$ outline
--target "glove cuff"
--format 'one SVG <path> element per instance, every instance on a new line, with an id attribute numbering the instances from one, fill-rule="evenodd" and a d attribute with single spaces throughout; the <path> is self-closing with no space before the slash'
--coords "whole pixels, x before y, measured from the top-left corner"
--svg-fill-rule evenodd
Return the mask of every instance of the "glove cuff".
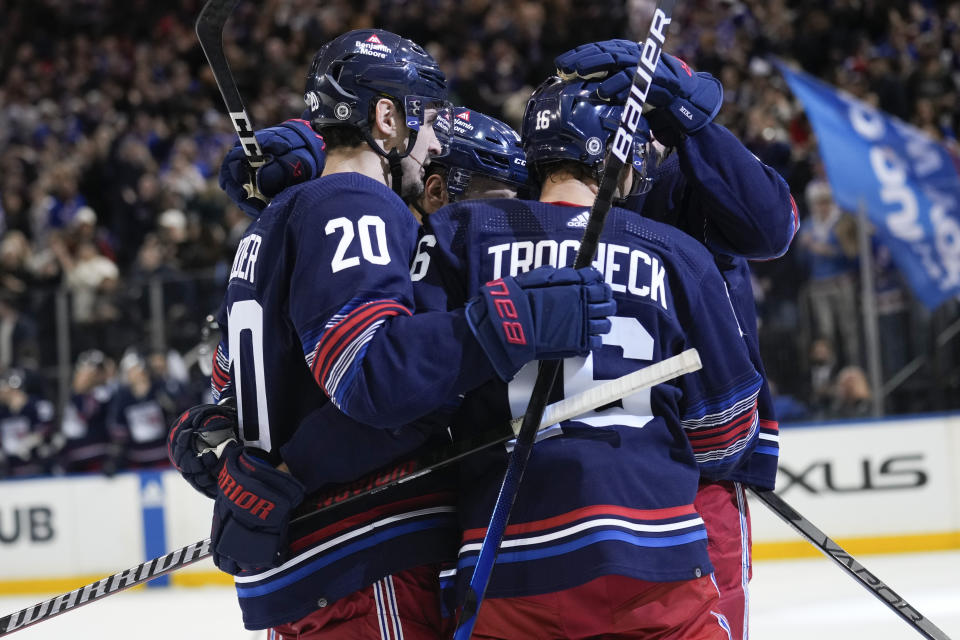
<path id="1" fill-rule="evenodd" d="M 312 127 L 308 120 L 295 118 L 283 122 L 280 126 L 290 129 L 303 140 L 303 146 L 312 156 L 317 167 L 322 167 L 326 158 L 322 154 L 325 149 L 325 143 L 323 139 Z"/>
<path id="2" fill-rule="evenodd" d="M 709 73 L 698 71 L 696 85 L 689 97 L 675 97 L 668 105 L 653 109 L 646 116 L 655 137 L 666 146 L 677 147 L 686 136 L 694 135 L 706 127 L 716 116 L 723 104 L 723 89 L 721 83 Z"/>
<path id="3" fill-rule="evenodd" d="M 535 358 L 536 353 L 533 335 L 527 335 L 533 325 L 530 306 L 524 291 L 511 278 L 507 277 L 489 282 L 481 288 L 479 296 L 469 301 L 464 309 L 468 325 L 489 359 L 499 377 L 508 382 L 524 364 Z"/>

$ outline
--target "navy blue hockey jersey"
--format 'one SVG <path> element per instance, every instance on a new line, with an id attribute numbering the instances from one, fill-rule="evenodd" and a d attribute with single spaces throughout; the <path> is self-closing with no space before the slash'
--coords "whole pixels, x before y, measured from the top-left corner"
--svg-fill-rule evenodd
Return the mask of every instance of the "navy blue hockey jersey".
<path id="1" fill-rule="evenodd" d="M 487 593 L 494 597 L 527 595 L 568 588 L 611 572 L 656 582 L 689 579 L 711 572 L 703 523 L 693 506 L 701 471 L 722 479 L 757 445 L 757 402 L 761 379 L 749 360 L 723 281 L 705 247 L 674 228 L 646 220 L 635 213 L 615 208 L 610 212 L 594 264 L 613 289 L 619 310 L 601 347 L 585 358 L 567 358 L 554 398 L 579 392 L 598 381 L 616 378 L 695 346 L 701 355 L 703 369 L 564 423 L 534 448 Z M 425 240 L 427 268 L 418 288 L 418 299 L 429 305 L 454 304 L 474 294 L 485 282 L 547 264 L 572 265 L 589 208 L 511 200 L 490 200 L 453 204 L 430 217 L 436 241 Z M 476 559 L 507 460 L 505 450 L 481 453 L 462 463 L 459 514 L 464 531 L 458 564 L 461 587 Z M 456 429 L 474 429 L 524 411 L 536 369 L 528 364 L 507 387 L 493 382 L 467 396 L 455 420 Z"/>
<path id="2" fill-rule="evenodd" d="M 64 441 L 63 445 L 57 455 L 60 464 L 66 472 L 100 471 L 111 453 L 111 437 L 108 428 L 108 419 L 110 404 L 116 390 L 111 385 L 100 385 L 84 393 L 73 393 L 65 409 L 60 431 Z"/>
<path id="3" fill-rule="evenodd" d="M 48 473 L 48 461 L 43 458 L 41 454 L 43 447 L 48 441 L 53 430 L 54 410 L 51 402 L 32 396 L 27 398 L 23 405 L 13 408 L 5 404 L 0 404 L 0 464 L 0 472 L 15 476 L 30 476 Z"/>
<path id="4" fill-rule="evenodd" d="M 416 250 L 419 226 L 402 201 L 386 186 L 358 173 L 342 173 L 324 177 L 284 190 L 246 231 L 238 247 L 219 319 L 225 337 L 214 356 L 213 397 L 235 393 L 244 444 L 264 451 L 275 464 L 288 455 L 298 476 L 312 488 L 359 475 L 424 444 L 426 433 L 403 426 L 494 376 L 493 368 L 469 329 L 462 310 L 414 315 L 410 264 Z M 237 576 L 235 581 L 245 625 L 253 630 L 295 620 L 315 610 L 321 597 L 330 602 L 400 570 L 452 558 L 458 535 L 451 484 L 439 473 L 418 484 L 356 504 L 318 521 L 309 533 L 294 532 L 290 559 L 279 568 Z M 301 471 L 309 465 L 302 452 L 312 452 L 316 473 Z"/>
<path id="5" fill-rule="evenodd" d="M 124 385 L 119 386 L 108 409 L 108 427 L 112 439 L 123 447 L 124 466 L 131 468 L 165 467 L 169 465 L 166 442 L 167 425 L 171 424 L 177 413 L 178 407 L 175 401 L 170 395 L 166 386 L 162 381 L 152 380 L 149 388 L 143 396 L 136 396 L 131 387 Z"/>

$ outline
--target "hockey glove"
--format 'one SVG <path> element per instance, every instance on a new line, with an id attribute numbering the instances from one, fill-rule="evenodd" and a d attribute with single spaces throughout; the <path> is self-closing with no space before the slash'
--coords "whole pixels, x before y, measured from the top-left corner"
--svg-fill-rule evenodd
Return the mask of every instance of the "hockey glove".
<path id="1" fill-rule="evenodd" d="M 683 60 L 663 52 L 648 93 L 647 102 L 654 109 L 645 114 L 656 138 L 666 146 L 675 146 L 687 135 L 695 134 L 713 120 L 722 105 L 723 89 L 719 81 L 707 72 L 693 72 Z M 590 79 L 599 82 L 596 93 L 599 98 L 617 103 L 625 103 L 639 59 L 642 46 L 632 41 L 616 39 L 579 46 L 555 58 L 558 74 L 565 79 Z"/>
<path id="2" fill-rule="evenodd" d="M 256 136 L 267 162 L 254 174 L 239 143 L 229 151 L 220 168 L 219 185 L 243 211 L 255 218 L 260 215 L 264 202 L 252 196 L 254 183 L 261 194 L 269 199 L 274 197 L 286 188 L 317 177 L 321 174 L 325 163 L 325 145 L 323 139 L 315 132 L 307 121 L 299 119 L 290 119 L 279 125 L 255 132 Z"/>
<path id="3" fill-rule="evenodd" d="M 228 447 L 241 448 L 238 439 L 238 426 L 237 412 L 233 407 L 213 404 L 203 404 L 188 409 L 171 428 L 167 440 L 168 456 L 171 462 L 189 484 L 202 493 L 211 498 L 217 498 L 217 477 L 221 467 L 223 452 Z"/>
<path id="4" fill-rule="evenodd" d="M 223 571 L 235 575 L 242 571 L 260 569 L 278 566 L 286 559 L 288 551 L 288 533 L 290 514 L 304 499 L 304 486 L 288 473 L 280 471 L 240 448 L 227 448 L 224 454 L 225 463 L 218 474 L 218 491 L 215 502 L 211 541 L 214 563 Z"/>
<path id="5" fill-rule="evenodd" d="M 603 282 L 601 274 L 591 267 L 581 269 L 565 268 L 560 269 L 544 266 L 515 277 L 505 277 L 485 284 L 478 297 L 471 299 L 466 306 L 466 315 L 470 328 L 501 378 L 508 382 L 524 364 L 535 359 L 556 359 L 574 356 L 585 356 L 591 348 L 600 345 L 600 335 L 610 332 L 611 324 L 607 317 L 617 311 L 611 288 Z"/>

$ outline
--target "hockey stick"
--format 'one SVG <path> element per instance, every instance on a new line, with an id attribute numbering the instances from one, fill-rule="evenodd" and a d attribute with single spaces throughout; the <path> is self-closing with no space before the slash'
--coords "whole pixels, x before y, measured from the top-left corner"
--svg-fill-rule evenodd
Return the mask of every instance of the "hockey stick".
<path id="1" fill-rule="evenodd" d="M 507 467 L 479 553 L 458 618 L 454 640 L 466 640 L 470 638 L 521 481 L 530 456 L 540 422 L 551 390 L 560 368 L 560 361 L 550 360 L 541 363 L 528 406 L 514 450 L 508 459 Z M 661 53 L 666 31 L 676 0 L 659 0 L 651 22 L 620 122 L 610 149 L 605 158 L 603 173 L 595 200 L 590 210 L 586 228 L 573 267 L 580 268 L 591 265 L 622 172 L 633 150 L 634 138 Z"/>
<path id="2" fill-rule="evenodd" d="M 341 485 L 311 497 L 303 503 L 301 510 L 306 512 L 295 520 L 298 524 L 307 522 L 334 504 L 340 505 L 415 479 L 447 466 L 472 454 L 494 446 L 507 443 L 518 435 L 526 415 L 511 421 L 509 429 L 490 430 L 436 450 L 416 459 L 409 459 L 365 476 L 346 485 Z M 680 354 L 621 377 L 595 386 L 570 398 L 559 401 L 547 407 L 541 420 L 538 432 L 561 422 L 571 419 L 637 392 L 701 368 L 699 356 L 695 349 L 688 349 Z"/>
<path id="3" fill-rule="evenodd" d="M 226 22 L 240 0 L 208 0 L 201 10 L 194 27 L 200 44 L 222 96 L 234 128 L 237 133 L 248 162 L 254 170 L 265 164 L 266 160 L 258 143 L 225 54 L 223 46 L 223 32 Z M 268 199 L 257 189 L 255 179 L 244 185 L 248 195 L 248 202 L 260 209 L 266 206 Z"/>
<path id="4" fill-rule="evenodd" d="M 58 615 L 188 566 L 211 555 L 210 538 L 192 544 L 72 591 L 47 600 L 0 618 L 0 637 L 18 631 Z M 315 516 L 347 503 L 379 492 L 447 466 L 471 453 L 510 441 L 519 430 L 522 419 L 512 420 L 510 429 L 500 429 L 494 434 L 483 434 L 490 439 L 485 442 L 446 447 L 418 459 L 409 460 L 366 476 L 355 482 L 338 486 L 313 496 L 302 504 L 298 516 L 290 523 L 300 529 L 307 529 Z M 606 382 L 549 406 L 541 422 L 541 429 L 571 419 L 644 389 L 701 368 L 699 357 L 695 349 L 690 349 L 678 355 L 617 379 Z"/>
<path id="5" fill-rule="evenodd" d="M 919 633 L 930 640 L 950 640 L 948 636 L 854 558 L 821 530 L 793 508 L 774 492 L 761 490 L 751 487 L 751 492 L 785 522 L 832 560 L 854 579 L 890 608 Z"/>

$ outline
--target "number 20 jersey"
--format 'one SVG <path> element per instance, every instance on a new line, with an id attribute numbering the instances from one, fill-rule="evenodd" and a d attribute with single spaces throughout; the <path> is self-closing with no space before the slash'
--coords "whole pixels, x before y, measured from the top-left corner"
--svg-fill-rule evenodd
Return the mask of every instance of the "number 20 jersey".
<path id="1" fill-rule="evenodd" d="M 700 473 L 721 479 L 757 445 L 757 400 L 761 379 L 750 361 L 722 279 L 709 252 L 696 241 L 672 227 L 644 219 L 636 213 L 614 207 L 608 217 L 594 264 L 613 288 L 618 307 L 611 331 L 588 357 L 566 359 L 551 401 L 583 391 L 599 381 L 613 379 L 691 348 L 698 349 L 704 368 L 555 427 L 534 447 L 487 593 L 494 597 L 530 595 L 570 588 L 609 573 L 650 581 L 690 580 L 710 572 L 704 525 L 693 506 Z M 418 286 L 418 301 L 427 306 L 440 306 L 444 291 L 463 297 L 472 297 L 485 282 L 540 266 L 572 264 L 587 217 L 587 207 L 512 200 L 489 200 L 454 204 L 429 219 L 435 238 L 421 240 L 421 249 L 433 243 L 425 276 Z M 473 456 L 462 464 L 459 513 L 464 532 L 458 560 L 458 582 L 462 588 L 473 569 L 505 467 L 507 453 L 501 449 Z M 455 422 L 457 429 L 472 429 L 523 413 L 532 388 L 536 366 L 526 366 L 506 388 L 493 382 L 467 396 Z M 447 298 L 446 304 L 459 305 L 461 300 Z"/>
<path id="2" fill-rule="evenodd" d="M 331 468 L 351 469 L 358 477 L 384 463 L 380 442 L 402 456 L 423 444 L 423 434 L 403 426 L 492 376 L 494 371 L 469 329 L 462 311 L 413 315 L 413 293 L 409 270 L 419 234 L 415 219 L 400 199 L 384 185 L 354 172 L 325 176 L 285 190 L 246 231 L 238 247 L 219 320 L 224 337 L 215 358 L 212 380 L 215 395 L 235 392 L 244 444 L 265 452 L 272 462 L 310 455 L 321 477 Z M 316 528 L 291 540 L 291 558 L 278 568 L 235 576 L 235 583 L 246 627 L 256 629 L 296 620 L 315 610 L 319 600 L 333 601 L 395 572 L 448 559 L 455 554 L 457 526 L 450 489 L 438 474 L 415 487 L 375 496 L 310 521 Z M 334 406 L 363 424 L 343 429 L 342 417 L 329 416 Z"/>

